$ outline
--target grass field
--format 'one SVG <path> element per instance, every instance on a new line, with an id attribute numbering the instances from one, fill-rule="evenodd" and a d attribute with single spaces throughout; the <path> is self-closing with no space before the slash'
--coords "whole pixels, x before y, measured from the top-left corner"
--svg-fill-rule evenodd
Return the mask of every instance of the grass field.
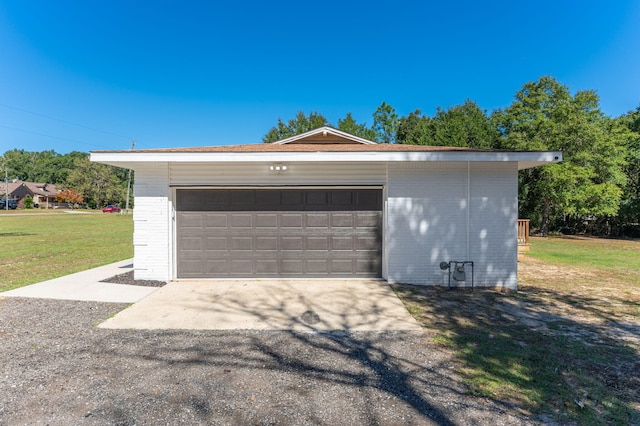
<path id="1" fill-rule="evenodd" d="M 530 256 L 546 262 L 558 265 L 567 265 L 605 272 L 609 275 L 617 276 L 625 281 L 630 281 L 634 284 L 640 284 L 640 242 L 636 240 L 603 239 L 576 237 L 548 238 L 540 238 L 532 237 Z"/>
<path id="2" fill-rule="evenodd" d="M 88 214 L 57 212 L 46 212 L 34 210 L 24 215 L 17 215 L 23 211 L 0 214 L 0 291 L 3 291 L 126 259 L 133 256 L 133 224 L 131 215 L 92 213 Z"/>
<path id="3" fill-rule="evenodd" d="M 604 424 L 629 425 L 640 424 L 640 241 L 631 241 L 585 238 L 534 238 L 531 250 L 519 263 L 519 292 L 508 294 L 488 290 L 454 291 L 413 286 L 393 286 L 412 314 L 431 334 L 432 341 L 451 352 L 459 364 L 457 371 L 468 386 L 470 394 L 497 399 L 505 404 L 505 409 L 517 409 L 528 415 L 538 416 L 545 423 L 597 425 Z"/>

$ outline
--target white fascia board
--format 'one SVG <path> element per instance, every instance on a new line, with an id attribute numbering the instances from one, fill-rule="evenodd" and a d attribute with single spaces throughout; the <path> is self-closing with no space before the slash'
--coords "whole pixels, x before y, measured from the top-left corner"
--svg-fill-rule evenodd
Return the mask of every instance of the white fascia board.
<path id="1" fill-rule="evenodd" d="M 214 163 L 253 162 L 427 162 L 431 161 L 452 162 L 519 162 L 519 169 L 523 169 L 549 163 L 556 163 L 562 161 L 562 153 L 554 151 L 532 152 L 486 152 L 452 151 L 414 152 L 285 152 L 233 153 L 173 152 L 169 153 L 159 152 L 109 152 L 91 153 L 91 161 L 119 166 L 132 169 L 133 163 L 203 163 L 210 162 Z"/>

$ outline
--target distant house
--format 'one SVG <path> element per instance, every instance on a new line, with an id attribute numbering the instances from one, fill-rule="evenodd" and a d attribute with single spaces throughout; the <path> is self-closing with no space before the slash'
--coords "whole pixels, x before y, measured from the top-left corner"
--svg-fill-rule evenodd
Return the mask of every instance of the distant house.
<path id="1" fill-rule="evenodd" d="M 16 199 L 16 196 L 14 194 L 17 189 L 21 186 L 23 182 L 17 180 L 13 180 L 8 182 L 0 182 L 0 197 L 3 198 L 7 197 L 11 199 Z"/>
<path id="2" fill-rule="evenodd" d="M 18 180 L 14 180 L 5 184 L 0 184 L 0 192 L 3 196 L 8 195 L 8 198 L 16 200 L 19 207 L 24 207 L 24 200 L 29 197 L 32 198 L 34 207 L 49 208 L 53 208 L 56 204 L 55 196 L 61 191 L 54 185 L 47 183 L 42 183 L 26 182 Z"/>

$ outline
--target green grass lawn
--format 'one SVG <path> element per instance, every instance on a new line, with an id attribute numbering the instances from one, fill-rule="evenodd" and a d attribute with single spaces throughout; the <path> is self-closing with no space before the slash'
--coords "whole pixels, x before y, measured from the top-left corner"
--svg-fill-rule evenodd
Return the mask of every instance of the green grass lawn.
<path id="1" fill-rule="evenodd" d="M 640 284 L 640 274 L 633 274 L 633 270 L 640 273 L 640 242 L 636 240 L 625 240 L 586 238 L 576 237 L 548 238 L 532 237 L 530 256 L 543 261 L 560 265 L 568 265 L 600 270 L 609 273 L 618 273 L 622 279 L 630 279 L 636 284 Z"/>
<path id="2" fill-rule="evenodd" d="M 89 214 L 71 214 L 63 212 L 45 212 L 33 210 L 26 215 L 18 215 L 14 212 L 0 214 L 0 292 L 11 289 L 133 257 L 133 218 L 129 215 L 95 213 Z"/>

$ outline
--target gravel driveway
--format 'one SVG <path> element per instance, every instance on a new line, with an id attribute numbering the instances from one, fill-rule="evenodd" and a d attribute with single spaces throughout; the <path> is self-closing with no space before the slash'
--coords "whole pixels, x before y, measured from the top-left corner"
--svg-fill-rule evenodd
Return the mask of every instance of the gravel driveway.
<path id="1" fill-rule="evenodd" d="M 468 396 L 457 378 L 455 365 L 450 355 L 432 344 L 427 334 L 419 332 L 306 333 L 302 332 L 152 331 L 99 329 L 95 325 L 126 306 L 121 304 L 14 298 L 0 299 L 0 424 L 144 425 L 149 424 L 292 424 L 409 425 L 414 424 L 467 425 L 534 424 L 512 407 L 495 401 Z"/>

